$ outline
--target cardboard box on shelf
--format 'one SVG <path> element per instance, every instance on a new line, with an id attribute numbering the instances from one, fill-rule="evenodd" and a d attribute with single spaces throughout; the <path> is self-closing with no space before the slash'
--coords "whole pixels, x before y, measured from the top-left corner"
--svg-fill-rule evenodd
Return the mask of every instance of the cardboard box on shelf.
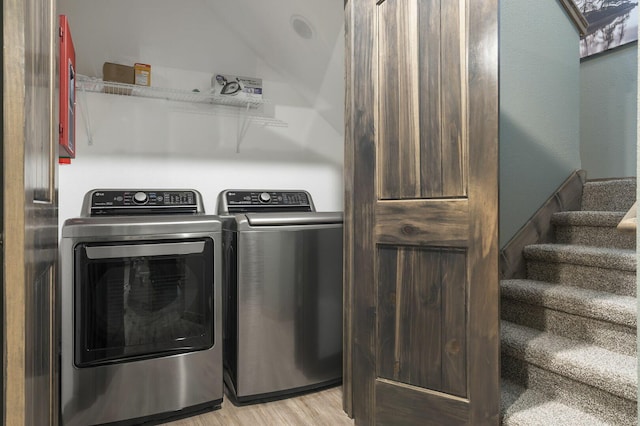
<path id="1" fill-rule="evenodd" d="M 103 82 L 112 82 L 130 84 L 134 84 L 134 68 L 130 66 L 106 62 L 103 65 Z M 111 93 L 127 95 L 131 95 L 131 89 L 104 86 L 104 93 Z"/>
<path id="2" fill-rule="evenodd" d="M 150 65 L 141 63 L 134 63 L 134 84 L 139 85 L 150 86 L 151 80 L 151 74 L 150 76 L 151 67 Z"/>

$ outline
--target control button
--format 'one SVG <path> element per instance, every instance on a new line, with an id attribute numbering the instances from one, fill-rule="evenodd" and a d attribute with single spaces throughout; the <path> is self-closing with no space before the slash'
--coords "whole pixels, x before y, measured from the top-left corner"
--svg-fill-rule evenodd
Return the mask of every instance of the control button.
<path id="1" fill-rule="evenodd" d="M 148 200 L 147 194 L 144 192 L 136 192 L 133 197 L 134 202 L 138 204 L 143 204 L 147 202 Z"/>
<path id="2" fill-rule="evenodd" d="M 259 196 L 259 198 L 260 202 L 265 203 L 269 203 L 271 199 L 271 195 L 265 192 L 262 192 Z"/>

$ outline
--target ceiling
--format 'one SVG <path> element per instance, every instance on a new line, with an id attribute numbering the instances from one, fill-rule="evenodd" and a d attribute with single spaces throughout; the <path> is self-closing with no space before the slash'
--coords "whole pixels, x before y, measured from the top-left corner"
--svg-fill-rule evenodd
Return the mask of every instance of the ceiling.
<path id="1" fill-rule="evenodd" d="M 343 0 L 181 0 L 58 0 L 58 13 L 68 16 L 77 53 L 77 71 L 81 74 L 100 77 L 102 73 L 102 64 L 106 61 L 122 63 L 145 62 L 154 65 L 193 71 L 234 73 L 234 69 L 255 69 L 257 63 L 265 63 L 281 75 L 313 104 L 319 91 L 326 90 L 327 82 L 343 81 L 344 31 Z M 343 91 L 341 87 L 336 94 L 341 100 Z M 296 25 L 302 37 L 294 29 Z"/>

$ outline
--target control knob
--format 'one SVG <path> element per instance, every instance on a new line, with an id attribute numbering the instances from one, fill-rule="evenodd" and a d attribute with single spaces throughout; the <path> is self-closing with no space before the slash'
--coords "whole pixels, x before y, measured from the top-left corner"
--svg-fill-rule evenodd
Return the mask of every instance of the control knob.
<path id="1" fill-rule="evenodd" d="M 140 192 L 136 192 L 133 197 L 133 201 L 137 204 L 144 204 L 148 201 L 148 197 L 146 193 L 141 191 Z"/>
<path id="2" fill-rule="evenodd" d="M 271 195 L 266 192 L 262 192 L 259 196 L 259 198 L 260 202 L 265 203 L 269 203 L 271 199 Z"/>

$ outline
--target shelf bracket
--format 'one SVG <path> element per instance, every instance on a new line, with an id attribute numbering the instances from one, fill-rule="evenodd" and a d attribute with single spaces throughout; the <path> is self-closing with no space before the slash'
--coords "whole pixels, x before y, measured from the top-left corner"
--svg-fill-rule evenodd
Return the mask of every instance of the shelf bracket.
<path id="1" fill-rule="evenodd" d="M 253 104 L 247 103 L 244 109 L 244 113 L 239 115 L 238 120 L 237 132 L 236 143 L 236 153 L 240 153 L 240 145 L 246 134 L 251 123 L 251 121 L 249 118 L 249 110 Z"/>
<path id="2" fill-rule="evenodd" d="M 83 117 L 88 141 L 88 145 L 93 146 L 93 139 L 91 125 L 90 115 L 88 106 L 88 102 L 86 92 L 84 86 L 81 85 L 83 102 L 79 102 L 83 107 L 82 115 Z"/>

